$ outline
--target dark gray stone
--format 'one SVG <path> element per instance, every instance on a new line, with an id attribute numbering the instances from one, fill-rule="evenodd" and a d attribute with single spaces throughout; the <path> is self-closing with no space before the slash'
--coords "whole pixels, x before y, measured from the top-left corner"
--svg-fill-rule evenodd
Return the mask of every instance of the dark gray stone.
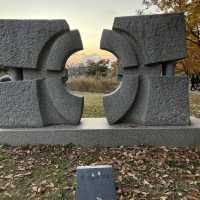
<path id="1" fill-rule="evenodd" d="M 49 78 L 44 80 L 39 81 L 39 93 L 40 109 L 45 126 L 49 125 L 64 124 L 69 124 L 76 125 L 80 123 L 80 120 L 82 115 L 83 109 L 84 99 L 83 97 L 79 97 L 72 94 L 64 87 L 62 81 L 59 79 L 53 78 Z"/>
<path id="2" fill-rule="evenodd" d="M 147 125 L 189 125 L 189 103 L 188 82 L 187 78 L 175 77 L 174 78 L 176 61 L 185 57 L 186 55 L 186 36 L 184 14 L 180 13 L 181 14 L 168 14 L 154 15 L 123 17 L 117 17 L 115 20 L 112 31 L 105 30 L 102 35 L 101 43 L 101 47 L 116 54 L 120 60 L 120 65 L 118 75 L 123 77 L 121 85 L 130 85 L 122 90 L 124 97 L 122 97 L 121 86 L 114 92 L 104 97 L 104 107 L 107 119 L 110 124 L 122 122 L 124 123 L 129 122 L 136 124 Z M 130 82 L 131 78 L 127 79 L 127 75 L 134 77 L 139 76 L 138 85 Z M 120 102 L 116 96 L 120 97 L 122 99 Z"/>
<path id="3" fill-rule="evenodd" d="M 45 62 L 44 61 L 44 66 L 47 70 L 56 71 L 63 70 L 63 68 L 65 65 L 67 59 L 74 53 L 78 51 L 83 49 L 83 47 L 80 34 L 78 30 L 73 30 L 75 31 L 72 31 L 65 33 L 58 38 L 53 44 L 50 50 L 47 58 Z"/>
<path id="4" fill-rule="evenodd" d="M 0 20 L 0 26 L 1 30 L 0 37 L 0 66 L 3 66 L 9 69 L 9 73 L 13 78 L 13 80 L 21 81 L 21 88 L 24 82 L 23 80 L 36 80 L 36 90 L 31 96 L 36 100 L 35 104 L 39 106 L 37 110 L 33 110 L 33 114 L 27 110 L 29 114 L 24 122 L 18 124 L 18 122 L 23 121 L 23 116 L 17 115 L 18 119 L 12 113 L 16 112 L 17 114 L 25 103 L 27 102 L 16 101 L 17 106 L 13 106 L 15 98 L 11 102 L 10 100 L 13 94 L 9 93 L 11 97 L 7 96 L 0 104 L 1 107 L 7 106 L 7 110 L 11 110 L 7 114 L 6 119 L 2 121 L 1 127 L 7 126 L 7 122 L 3 125 L 4 121 L 9 121 L 9 127 L 32 127 L 38 127 L 50 125 L 65 124 L 70 124 L 74 125 L 79 123 L 80 121 L 83 109 L 83 98 L 74 96 L 65 90 L 65 82 L 68 78 L 68 74 L 65 68 L 65 62 L 73 53 L 83 48 L 79 32 L 77 30 L 73 31 L 69 31 L 69 26 L 65 20 Z M 20 99 L 27 101 L 26 94 L 22 93 Z M 13 83 L 7 86 L 7 90 L 12 91 Z M 37 120 L 33 120 L 36 116 L 35 112 L 41 117 Z M 4 86 L 0 85 L 1 91 L 5 90 Z"/>
<path id="5" fill-rule="evenodd" d="M 15 82 L 11 81 L 13 82 L 8 82 L 0 83 L 0 112 L 1 110 L 0 119 L 0 127 L 4 128 L 21 127 L 42 127 L 43 125 L 42 116 L 41 118 L 38 99 L 37 90 L 37 85 L 36 81 L 19 81 Z"/>
<path id="6" fill-rule="evenodd" d="M 191 125 L 183 126 L 138 126 L 132 123 L 124 123 L 110 126 L 105 119 L 82 119 L 81 124 L 77 126 L 65 125 L 53 126 L 40 128 L 26 129 L 28 128 L 22 129 L 23 128 L 15 129 L 0 129 L 0 144 L 7 144 L 15 146 L 24 145 L 31 144 L 29 145 L 48 144 L 54 145 L 61 144 L 70 144 L 79 145 L 87 147 L 101 146 L 106 147 L 131 146 L 136 145 L 148 145 L 180 147 L 185 146 L 200 146 L 200 119 L 191 118 Z"/>
<path id="7" fill-rule="evenodd" d="M 112 124 L 119 122 L 126 114 L 132 106 L 135 100 L 137 94 L 139 82 L 139 76 L 132 76 L 131 74 L 127 74 L 125 75 L 124 76 L 123 81 L 119 87 L 112 93 L 107 95 L 104 95 L 103 100 L 104 107 L 105 113 L 109 123 Z"/>
<path id="8" fill-rule="evenodd" d="M 149 95 L 146 116 L 144 124 L 147 125 L 190 125 L 189 97 L 189 92 L 188 90 L 189 86 L 187 77 L 169 77 L 165 76 L 167 77 L 162 77 L 158 78 L 150 77 L 147 79 L 149 87 Z"/>
<path id="9" fill-rule="evenodd" d="M 190 125 L 189 99 L 189 95 L 188 86 L 189 88 L 187 77 L 173 77 L 169 76 L 161 77 L 152 76 L 142 77 L 142 79 L 140 82 L 140 93 L 137 97 L 134 105 L 129 111 L 123 120 L 125 122 L 133 122 L 137 124 L 160 126 L 161 125 Z"/>
<path id="10" fill-rule="evenodd" d="M 77 170 L 77 183 L 76 200 L 116 200 L 116 194 L 114 182 L 112 172 L 112 166 L 110 166 L 104 165 L 106 166 L 86 166 L 78 167 Z"/>
<path id="11" fill-rule="evenodd" d="M 143 59 L 143 63 L 146 65 L 157 63 L 172 61 L 181 59 L 186 57 L 187 53 L 186 48 L 186 29 L 184 15 L 183 13 L 170 13 L 172 14 L 149 15 L 137 16 L 123 17 L 119 17 L 115 18 L 114 24 L 113 26 L 113 30 L 122 32 L 126 34 L 136 42 L 138 48 L 137 51 L 142 55 Z"/>
<path id="12" fill-rule="evenodd" d="M 135 52 L 130 42 L 126 37 L 119 33 L 109 30 L 104 30 L 102 34 L 100 48 L 111 52 L 119 58 L 120 64 L 121 65 L 125 68 L 132 67 L 136 67 L 138 66 L 138 62 L 136 57 Z"/>
<path id="13" fill-rule="evenodd" d="M 82 50 L 83 47 L 82 44 L 81 38 L 79 33 L 76 29 L 75 31 L 65 32 L 57 37 L 56 39 L 54 38 L 52 43 L 43 48 L 43 51 L 41 52 L 40 67 L 38 70 L 23 70 L 23 78 L 27 80 L 35 79 L 52 78 L 63 78 L 65 75 L 65 70 L 64 68 L 66 60 L 74 53 L 77 51 Z"/>
<path id="14" fill-rule="evenodd" d="M 50 44 L 64 32 L 69 31 L 69 27 L 65 20 L 0 20 L 0 66 L 3 66 L 11 68 L 20 68 L 35 69 L 41 67 L 39 66 L 40 58 L 40 54 L 45 46 L 45 48 Z"/>

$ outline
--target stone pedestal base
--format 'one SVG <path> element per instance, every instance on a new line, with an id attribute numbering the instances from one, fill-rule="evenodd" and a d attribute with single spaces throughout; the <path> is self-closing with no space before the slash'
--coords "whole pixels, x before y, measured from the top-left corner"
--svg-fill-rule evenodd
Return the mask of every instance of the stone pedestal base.
<path id="1" fill-rule="evenodd" d="M 116 125 L 110 126 L 104 118 L 84 118 L 79 126 L 73 126 L 69 125 L 65 126 L 54 126 L 42 128 L 20 129 L 0 129 L 0 144 L 19 145 L 24 145 L 31 144 L 29 145 L 48 144 L 54 145 L 59 144 L 70 144 L 93 147 L 97 145 L 106 147 L 129 146 L 145 144 L 148 145 L 154 145 L 179 146 L 185 146 L 200 145 L 200 119 L 191 118 L 191 126 L 160 126 L 138 127 L 131 124 Z"/>

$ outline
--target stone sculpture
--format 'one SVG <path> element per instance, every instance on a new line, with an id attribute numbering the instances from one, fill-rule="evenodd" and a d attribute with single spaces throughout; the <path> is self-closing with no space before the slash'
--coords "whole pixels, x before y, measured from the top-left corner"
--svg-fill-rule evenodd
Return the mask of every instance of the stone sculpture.
<path id="1" fill-rule="evenodd" d="M 6 75 L 4 75 L 0 77 L 0 82 L 5 82 L 12 81 L 12 79 L 13 81 L 12 76 Z"/>
<path id="2" fill-rule="evenodd" d="M 183 13 L 173 14 L 149 15 L 142 16 L 120 17 L 115 18 L 113 30 L 104 30 L 101 41 L 101 48 L 109 51 L 116 55 L 119 59 L 120 63 L 118 74 L 123 76 L 121 85 L 117 90 L 110 94 L 103 96 L 104 107 L 107 119 L 110 124 L 130 122 L 134 124 L 147 125 L 189 125 L 190 121 L 189 105 L 188 82 L 187 77 L 175 77 L 175 65 L 177 61 L 186 57 L 186 35 L 184 15 Z"/>
<path id="3" fill-rule="evenodd" d="M 67 124 L 77 125 L 80 121 L 83 108 L 83 97 L 78 97 L 73 95 L 67 90 L 65 88 L 64 82 L 67 78 L 67 74 L 64 66 L 68 57 L 75 52 L 82 49 L 82 44 L 79 32 L 77 30 L 71 31 L 65 20 L 0 20 L 0 66 L 8 69 L 14 81 L 0 83 L 0 109 L 1 113 L 0 118 L 0 127 L 6 128 L 31 127 L 41 127 L 50 125 Z"/>
<path id="4" fill-rule="evenodd" d="M 104 96 L 103 102 L 107 119 L 83 119 L 79 125 L 83 107 L 83 97 L 75 96 L 65 89 L 64 83 L 69 76 L 64 68 L 65 62 L 72 53 L 82 49 L 82 43 L 78 31 L 70 31 L 68 24 L 63 20 L 0 20 L 0 66 L 9 70 L 9 76 L 0 77 L 0 144 L 18 145 L 57 144 L 68 144 L 81 145 L 86 147 L 98 145 L 108 147 L 128 146 L 145 144 L 149 145 L 188 146 L 200 144 L 200 120 L 192 117 L 190 122 L 188 81 L 186 77 L 175 76 L 175 63 L 186 56 L 186 36 L 184 14 L 169 14 L 144 16 L 116 17 L 112 30 L 104 30 L 101 41 L 101 48 L 109 51 L 118 56 L 120 63 L 118 74 L 122 81 L 118 89 L 110 94 Z M 84 192 L 85 188 L 79 185 L 86 184 L 90 190 L 95 185 L 111 183 L 111 179 L 106 180 L 101 175 L 107 172 L 102 169 L 77 169 L 77 181 L 78 185 L 77 198 L 84 199 L 89 197 Z M 107 199 L 115 199 L 114 185 L 111 193 L 107 193 L 104 186 L 92 193 L 91 199 L 104 197 L 111 194 Z M 94 174 L 91 179 L 84 179 L 90 172 Z"/>

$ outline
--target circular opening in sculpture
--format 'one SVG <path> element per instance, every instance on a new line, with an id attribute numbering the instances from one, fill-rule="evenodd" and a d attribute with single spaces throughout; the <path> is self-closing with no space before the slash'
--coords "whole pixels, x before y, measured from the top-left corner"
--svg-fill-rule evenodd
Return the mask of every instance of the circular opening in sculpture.
<path id="1" fill-rule="evenodd" d="M 109 52 L 102 50 L 98 49 L 96 50 L 83 50 L 78 52 L 74 54 L 68 59 L 66 63 L 66 67 L 68 70 L 68 76 L 67 87 L 73 94 L 84 96 L 85 100 L 84 101 L 85 105 L 84 106 L 83 118 L 86 117 L 91 117 L 96 118 L 105 116 L 103 108 L 103 103 L 102 99 L 103 95 L 111 92 L 117 88 L 119 84 L 117 77 L 118 60 L 115 55 Z"/>

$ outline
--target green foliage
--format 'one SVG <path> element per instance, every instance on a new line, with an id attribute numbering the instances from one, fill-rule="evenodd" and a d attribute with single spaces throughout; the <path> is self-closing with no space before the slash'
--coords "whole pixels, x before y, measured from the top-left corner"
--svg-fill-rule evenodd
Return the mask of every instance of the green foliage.
<path id="1" fill-rule="evenodd" d="M 5 75 L 7 71 L 5 68 L 0 67 L 0 76 Z"/>
<path id="2" fill-rule="evenodd" d="M 107 76 L 107 75 L 109 71 L 108 67 L 109 61 L 110 60 L 101 59 L 103 60 L 101 60 L 97 62 L 92 61 L 88 61 L 87 65 L 89 69 L 88 70 L 87 75 L 90 76 L 97 76 L 95 77 L 103 76 L 103 77 Z"/>
<path id="3" fill-rule="evenodd" d="M 84 96 L 85 100 L 84 100 L 85 102 L 84 103 L 83 118 L 94 118 L 105 117 L 104 111 L 103 108 L 103 94 L 99 93 L 90 93 L 84 92 L 78 93 L 80 92 L 75 92 L 75 94 L 82 95 Z"/>

